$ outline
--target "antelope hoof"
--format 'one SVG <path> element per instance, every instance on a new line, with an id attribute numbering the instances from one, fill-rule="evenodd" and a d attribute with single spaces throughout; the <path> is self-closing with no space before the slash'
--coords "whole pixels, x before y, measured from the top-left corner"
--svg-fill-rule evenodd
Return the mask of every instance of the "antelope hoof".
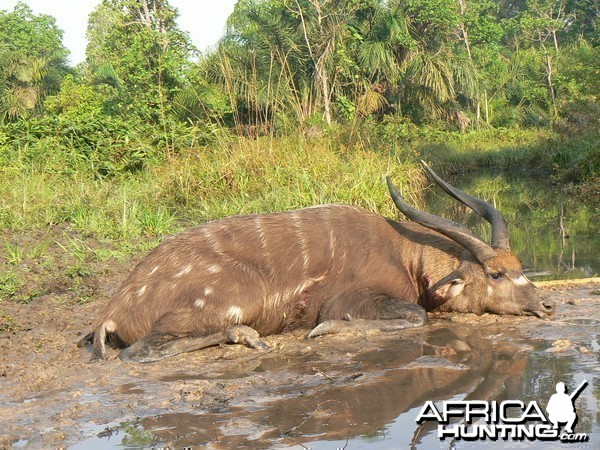
<path id="1" fill-rule="evenodd" d="M 267 344 L 262 341 L 258 332 L 250 327 L 243 325 L 238 325 L 225 330 L 228 338 L 228 342 L 236 344 L 243 344 L 254 349 L 260 349 L 265 350 L 270 348 Z"/>
<path id="2" fill-rule="evenodd" d="M 323 322 L 318 325 L 308 334 L 308 338 L 314 338 L 325 335 L 339 333 L 349 328 L 350 328 L 350 322 L 346 320 L 328 320 Z"/>

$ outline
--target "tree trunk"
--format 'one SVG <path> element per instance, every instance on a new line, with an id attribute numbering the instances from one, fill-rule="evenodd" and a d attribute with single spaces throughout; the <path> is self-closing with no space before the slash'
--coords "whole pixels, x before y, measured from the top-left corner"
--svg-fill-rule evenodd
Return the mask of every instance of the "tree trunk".
<path id="1" fill-rule="evenodd" d="M 322 52 L 319 58 L 316 58 L 309 40 L 304 17 L 301 6 L 297 0 L 295 1 L 298 8 L 298 12 L 301 20 L 303 32 L 306 44 L 315 69 L 316 83 L 317 87 L 321 92 L 321 97 L 323 102 L 324 114 L 324 118 L 327 124 L 331 124 L 330 94 L 328 77 L 325 65 L 326 50 Z M 312 4 L 317 14 L 317 22 L 321 27 L 322 19 L 320 6 L 318 2 L 311 1 Z M 320 34 L 323 35 L 322 31 Z"/>
<path id="2" fill-rule="evenodd" d="M 489 107 L 487 91 L 486 90 L 484 94 L 485 102 L 485 120 L 487 125 L 489 125 L 490 124 L 489 119 Z"/>
<path id="3" fill-rule="evenodd" d="M 325 67 L 324 63 L 320 61 L 319 67 L 317 71 L 317 75 L 320 81 L 321 87 L 322 98 L 324 109 L 324 118 L 327 124 L 330 125 L 332 120 L 331 118 L 330 95 L 328 77 Z"/>
<path id="4" fill-rule="evenodd" d="M 556 101 L 555 96 L 555 92 L 552 80 L 552 63 L 551 56 L 549 52 L 545 52 L 546 54 L 546 64 L 547 82 L 548 88 L 550 95 L 552 104 L 552 108 L 554 117 L 558 116 L 557 115 Z"/>
<path id="5" fill-rule="evenodd" d="M 142 11 L 141 18 L 142 22 L 148 27 L 151 28 L 152 26 L 152 20 L 151 20 L 149 8 L 147 0 L 140 0 L 143 12 Z"/>
<path id="6" fill-rule="evenodd" d="M 557 37 L 557 32 L 556 30 L 552 30 L 553 41 L 555 50 L 558 54 L 559 49 Z"/>
<path id="7" fill-rule="evenodd" d="M 470 46 L 467 29 L 465 25 L 464 21 L 461 20 L 460 24 L 460 28 L 462 36 L 462 39 L 465 45 L 466 50 L 469 58 L 472 62 L 472 58 Z M 466 8 L 465 4 L 465 0 L 458 0 L 460 11 L 460 15 L 464 17 L 465 12 Z"/>

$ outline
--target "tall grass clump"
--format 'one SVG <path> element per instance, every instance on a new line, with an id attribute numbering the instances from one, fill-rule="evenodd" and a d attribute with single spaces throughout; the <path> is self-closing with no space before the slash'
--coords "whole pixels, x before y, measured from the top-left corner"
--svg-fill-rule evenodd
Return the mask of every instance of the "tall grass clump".
<path id="1" fill-rule="evenodd" d="M 396 214 L 388 199 L 384 177 L 389 173 L 410 199 L 417 201 L 423 178 L 414 160 L 401 153 L 369 149 L 359 143 L 349 147 L 338 144 L 336 135 L 324 135 L 311 141 L 300 135 L 251 139 L 232 137 L 220 139 L 215 143 L 182 151 L 178 154 L 158 159 L 136 172 L 121 172 L 99 179 L 93 170 L 65 171 L 55 170 L 56 164 L 44 151 L 39 159 L 32 158 L 29 152 L 25 160 L 13 155 L 10 164 L 3 166 L 0 187 L 0 228 L 16 232 L 27 232 L 63 227 L 69 233 L 76 233 L 82 238 L 131 246 L 132 242 L 143 242 L 176 232 L 189 225 L 231 215 L 279 211 L 326 203 L 349 203 L 390 215 Z"/>
<path id="2" fill-rule="evenodd" d="M 421 199 L 426 180 L 418 166 L 419 157 L 429 161 L 443 173 L 476 169 L 482 166 L 498 168 L 535 168 L 572 178 L 593 177 L 598 165 L 597 137 L 563 139 L 547 130 L 484 130 L 468 133 L 430 133 L 425 129 L 418 131 L 401 122 L 388 122 L 378 126 L 356 127 L 352 129 L 331 127 L 310 138 L 301 133 L 279 136 L 248 138 L 222 134 L 212 142 L 145 160 L 144 164 L 133 170 L 128 166 L 101 177 L 90 163 L 61 170 L 59 159 L 63 156 L 51 146 L 39 149 L 35 152 L 25 151 L 23 145 L 1 147 L 0 226 L 3 230 L 20 233 L 58 229 L 86 240 L 108 243 L 131 252 L 154 245 L 162 236 L 174 233 L 190 225 L 232 215 L 281 211 L 319 204 L 340 203 L 356 205 L 393 217 L 397 214 L 387 194 L 385 175 L 391 176 L 411 203 L 424 208 Z"/>
<path id="3" fill-rule="evenodd" d="M 352 149 L 336 144 L 335 139 L 327 136 L 314 140 L 306 140 L 298 135 L 278 138 L 242 139 L 187 152 L 169 163 L 155 168 L 156 178 L 161 181 L 161 193 L 178 211 L 194 221 L 210 220 L 230 215 L 279 211 L 327 203 L 348 203 L 383 212 L 391 213 L 384 180 L 384 175 L 389 174 L 412 195 L 422 182 L 415 161 L 404 159 L 403 155 L 375 151 L 358 145 Z"/>

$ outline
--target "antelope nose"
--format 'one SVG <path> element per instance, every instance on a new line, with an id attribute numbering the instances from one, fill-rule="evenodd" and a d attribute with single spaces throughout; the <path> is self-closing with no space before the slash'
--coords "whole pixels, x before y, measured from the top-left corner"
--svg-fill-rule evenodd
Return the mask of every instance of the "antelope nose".
<path id="1" fill-rule="evenodd" d="M 544 299 L 539 302 L 539 306 L 541 311 L 547 314 L 552 314 L 555 312 L 556 306 L 555 302 L 551 300 L 547 299 Z"/>

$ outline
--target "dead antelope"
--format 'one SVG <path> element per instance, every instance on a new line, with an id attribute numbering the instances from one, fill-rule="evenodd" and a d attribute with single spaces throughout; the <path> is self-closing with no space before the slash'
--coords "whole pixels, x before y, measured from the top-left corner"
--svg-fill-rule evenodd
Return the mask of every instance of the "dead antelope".
<path id="1" fill-rule="evenodd" d="M 553 312 L 553 304 L 540 298 L 533 284 L 523 275 L 520 262 L 510 250 L 507 224 L 499 212 L 488 203 L 454 188 L 425 166 L 431 178 L 451 196 L 472 209 L 492 224 L 492 245 L 488 245 L 463 225 L 410 207 L 399 194 L 389 178 L 387 182 L 392 198 L 398 209 L 415 223 L 397 222 L 357 207 L 340 205 L 326 205 L 279 213 L 230 217 L 203 224 L 165 241 L 140 262 L 111 299 L 91 332 L 78 345 L 93 344 L 93 358 L 105 358 L 105 343 L 125 348 L 120 354 L 121 360 L 146 362 L 223 343 L 242 343 L 255 348 L 267 348 L 259 337 L 299 328 L 312 328 L 309 338 L 349 330 L 377 329 L 389 331 L 427 324 L 427 310 L 543 316 Z"/>

